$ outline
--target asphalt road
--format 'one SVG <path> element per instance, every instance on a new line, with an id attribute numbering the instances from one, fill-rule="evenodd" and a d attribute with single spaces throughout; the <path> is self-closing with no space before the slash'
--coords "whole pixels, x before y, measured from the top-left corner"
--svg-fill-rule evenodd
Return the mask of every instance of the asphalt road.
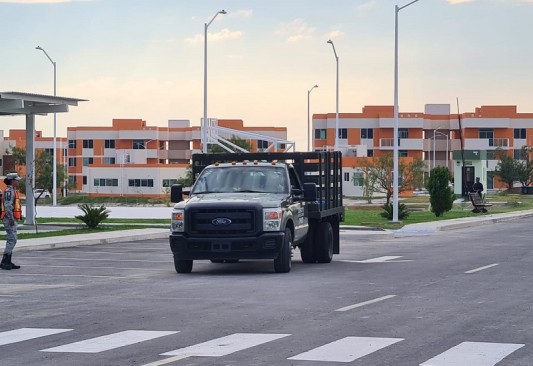
<path id="1" fill-rule="evenodd" d="M 272 262 L 248 262 L 233 264 L 212 264 L 206 261 L 196 262 L 192 274 L 180 275 L 175 273 L 167 240 L 124 243 L 21 253 L 14 260 L 23 266 L 21 270 L 0 272 L 0 365 L 76 366 L 95 365 L 131 366 L 190 365 L 311 365 L 478 366 L 499 365 L 528 366 L 533 365 L 533 292 L 528 289 L 533 270 L 532 227 L 529 218 L 515 221 L 449 232 L 429 233 L 380 234 L 349 231 L 342 232 L 341 252 L 331 264 L 302 264 L 296 252 L 291 274 L 274 274 Z"/>

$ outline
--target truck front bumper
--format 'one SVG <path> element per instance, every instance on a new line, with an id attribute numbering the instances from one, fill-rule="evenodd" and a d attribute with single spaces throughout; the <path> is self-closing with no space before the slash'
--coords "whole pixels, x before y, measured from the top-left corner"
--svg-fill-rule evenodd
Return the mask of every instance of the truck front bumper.
<path id="1" fill-rule="evenodd" d="M 203 259 L 207 260 L 240 259 L 275 259 L 279 254 L 283 244 L 285 232 L 268 232 L 255 237 L 234 237 L 230 238 L 196 237 L 187 237 L 183 234 L 173 233 L 169 236 L 170 246 L 173 253 L 176 259 L 187 260 L 198 260 Z"/>

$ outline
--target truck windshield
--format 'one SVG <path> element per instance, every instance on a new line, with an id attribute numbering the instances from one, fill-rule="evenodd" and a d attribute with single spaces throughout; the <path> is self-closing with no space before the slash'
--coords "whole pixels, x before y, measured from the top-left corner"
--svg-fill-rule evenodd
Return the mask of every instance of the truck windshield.
<path id="1" fill-rule="evenodd" d="M 265 166 L 231 166 L 227 167 L 216 167 L 204 169 L 197 180 L 190 194 L 217 193 L 249 192 L 252 193 L 288 193 L 289 189 L 287 173 L 285 167 Z"/>

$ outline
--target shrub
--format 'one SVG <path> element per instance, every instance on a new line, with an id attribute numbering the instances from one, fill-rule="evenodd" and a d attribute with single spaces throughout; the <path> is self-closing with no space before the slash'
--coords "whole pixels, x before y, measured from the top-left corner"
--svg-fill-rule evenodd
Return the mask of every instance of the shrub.
<path id="1" fill-rule="evenodd" d="M 389 220 L 393 220 L 393 205 L 394 204 L 390 203 L 388 204 L 384 204 L 382 207 L 384 211 L 380 213 L 380 216 L 385 218 Z M 409 210 L 405 204 L 399 203 L 398 206 L 398 219 L 401 220 L 407 218 L 409 215 Z"/>
<path id="2" fill-rule="evenodd" d="M 77 207 L 84 212 L 84 215 L 78 215 L 74 217 L 80 220 L 86 224 L 90 228 L 95 228 L 103 221 L 108 218 L 110 211 L 108 210 L 102 205 L 98 207 L 94 207 L 88 204 L 81 204 Z"/>
<path id="3" fill-rule="evenodd" d="M 434 213 L 436 217 L 442 216 L 445 212 L 449 211 L 453 208 L 454 195 L 449 185 L 451 179 L 451 175 L 447 167 L 437 167 L 431 170 L 431 174 L 427 186 L 430 196 L 431 211 Z"/>

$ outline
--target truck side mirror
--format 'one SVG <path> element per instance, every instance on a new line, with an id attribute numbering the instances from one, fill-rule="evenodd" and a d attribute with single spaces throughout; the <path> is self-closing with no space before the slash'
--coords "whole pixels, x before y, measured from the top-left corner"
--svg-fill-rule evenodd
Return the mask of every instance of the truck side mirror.
<path id="1" fill-rule="evenodd" d="M 311 201 L 313 202 L 317 200 L 317 188 L 315 183 L 304 183 L 304 200 L 307 201 Z"/>
<path id="2" fill-rule="evenodd" d="M 171 202 L 176 203 L 183 201 L 183 192 L 182 185 L 179 184 L 175 184 L 171 186 L 171 190 L 170 197 Z"/>

